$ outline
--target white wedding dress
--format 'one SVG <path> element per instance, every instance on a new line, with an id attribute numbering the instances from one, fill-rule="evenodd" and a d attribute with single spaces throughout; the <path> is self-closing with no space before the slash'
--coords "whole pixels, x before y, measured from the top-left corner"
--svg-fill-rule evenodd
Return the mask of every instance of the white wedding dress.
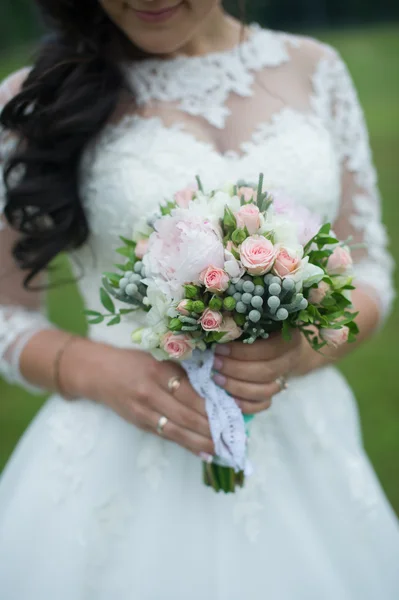
<path id="1" fill-rule="evenodd" d="M 235 495 L 217 495 L 201 483 L 202 462 L 175 445 L 139 430 L 102 406 L 86 399 L 70 403 L 55 395 L 49 399 L 22 438 L 0 481 L 0 599 L 9 600 L 396 600 L 399 596 L 399 526 L 363 450 L 355 400 L 347 383 L 335 368 L 329 367 L 292 381 L 289 389 L 275 398 L 272 408 L 253 421 L 249 456 L 256 470 L 244 489 Z M 91 236 L 86 246 L 74 254 L 85 271 L 78 285 L 88 308 L 97 309 L 101 273 L 112 265 L 119 234 L 130 235 L 134 221 L 156 207 L 161 199 L 192 182 L 198 173 L 207 187 L 239 178 L 256 180 L 262 170 L 270 187 L 281 189 L 316 213 L 332 221 L 338 237 L 366 243 L 367 248 L 356 250 L 356 279 L 379 305 L 382 322 L 392 304 L 392 260 L 386 250 L 386 234 L 381 222 L 380 205 L 363 116 L 348 71 L 334 49 L 312 40 L 253 27 L 249 39 L 230 51 L 205 56 L 146 61 L 136 65 L 124 65 L 127 85 L 136 92 L 138 111 L 109 124 L 87 148 L 81 166 L 81 191 L 90 220 Z M 14 274 L 1 279 L 0 366 L 4 378 L 28 386 L 19 372 L 18 359 L 23 345 L 40 329 L 52 327 L 31 294 L 22 292 Z M 129 348 L 134 319 L 124 327 L 91 326 L 90 338 Z M 9 272 L 11 234 L 4 225 L 0 235 L 2 272 Z M 2 85 L 2 100 L 5 104 L 23 72 Z M 3 132 L 2 153 L 5 160 L 14 142 Z"/>

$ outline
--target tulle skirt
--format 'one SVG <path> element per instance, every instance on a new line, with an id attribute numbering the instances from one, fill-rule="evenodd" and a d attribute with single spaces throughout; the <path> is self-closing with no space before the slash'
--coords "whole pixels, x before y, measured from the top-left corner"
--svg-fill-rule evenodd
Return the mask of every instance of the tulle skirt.
<path id="1" fill-rule="evenodd" d="M 251 425 L 250 457 L 256 471 L 236 495 L 217 494 L 202 484 L 202 462 L 176 445 L 140 431 L 104 407 L 87 400 L 69 403 L 55 395 L 46 403 L 21 440 L 0 481 L 0 599 L 5 600 L 397 600 L 399 596 L 399 529 L 397 520 L 382 491 L 362 447 L 355 401 L 343 377 L 331 367 L 297 380 L 275 400 L 271 410 L 257 417 Z"/>

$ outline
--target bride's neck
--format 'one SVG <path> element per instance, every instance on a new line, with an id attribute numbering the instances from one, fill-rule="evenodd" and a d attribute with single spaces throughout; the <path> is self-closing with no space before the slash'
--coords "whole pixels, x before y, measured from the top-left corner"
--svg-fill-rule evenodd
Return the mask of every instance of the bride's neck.
<path id="1" fill-rule="evenodd" d="M 198 56 L 216 52 L 222 52 L 233 48 L 239 43 L 244 31 L 243 26 L 240 22 L 229 15 L 218 5 L 210 14 L 208 18 L 201 25 L 189 42 L 179 49 L 176 55 Z"/>

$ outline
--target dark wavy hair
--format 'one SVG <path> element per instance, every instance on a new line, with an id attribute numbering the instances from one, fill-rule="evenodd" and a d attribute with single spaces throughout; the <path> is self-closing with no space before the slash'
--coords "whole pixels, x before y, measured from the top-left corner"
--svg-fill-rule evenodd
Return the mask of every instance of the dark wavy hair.
<path id="1" fill-rule="evenodd" d="M 1 115 L 1 125 L 18 135 L 21 143 L 5 167 L 6 202 L 4 214 L 10 226 L 21 233 L 13 249 L 13 254 L 19 267 L 28 272 L 25 281 L 26 287 L 36 274 L 45 268 L 59 252 L 80 247 L 89 237 L 89 227 L 79 192 L 79 165 L 83 149 L 89 140 L 99 132 L 115 110 L 123 84 L 119 63 L 123 57 L 142 58 L 143 52 L 134 46 L 111 21 L 97 0 L 36 0 L 50 29 L 52 34 L 44 39 L 34 66 L 24 83 L 21 90 L 4 108 Z"/>
<path id="2" fill-rule="evenodd" d="M 89 238 L 89 227 L 79 192 L 79 166 L 82 153 L 86 145 L 104 126 L 115 110 L 124 84 L 119 65 L 123 58 L 140 59 L 146 56 L 144 52 L 135 46 L 110 19 L 97 0 L 35 0 L 52 34 L 43 40 L 38 57 L 21 90 L 3 109 L 0 121 L 5 128 L 15 133 L 22 142 L 5 167 L 6 203 L 4 214 L 10 226 L 21 234 L 13 249 L 13 254 L 19 267 L 26 272 L 25 286 L 61 252 L 79 248 Z M 245 17 L 245 0 L 237 0 L 241 16 Z"/>

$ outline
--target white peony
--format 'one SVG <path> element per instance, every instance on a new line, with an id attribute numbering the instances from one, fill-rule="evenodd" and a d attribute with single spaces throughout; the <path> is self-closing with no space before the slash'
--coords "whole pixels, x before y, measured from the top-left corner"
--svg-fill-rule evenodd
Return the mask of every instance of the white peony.
<path id="1" fill-rule="evenodd" d="M 283 245 L 284 247 L 291 246 L 297 246 L 299 243 L 296 223 L 284 215 L 276 214 L 271 207 L 267 213 L 266 218 L 261 215 L 261 222 L 260 233 L 264 234 L 273 233 L 275 243 Z"/>
<path id="2" fill-rule="evenodd" d="M 309 262 L 309 257 L 307 256 L 302 259 L 299 269 L 293 274 L 286 276 L 295 282 L 297 292 L 301 292 L 304 287 L 309 287 L 320 282 L 326 274 L 323 269 L 310 263 Z"/>
<path id="3" fill-rule="evenodd" d="M 239 211 L 240 205 L 240 199 L 236 196 L 230 196 L 227 192 L 219 191 L 212 197 L 200 193 L 197 198 L 190 203 L 190 213 L 205 219 L 209 219 L 215 226 L 223 218 L 226 205 L 230 207 L 233 212 Z"/>
<path id="4" fill-rule="evenodd" d="M 170 216 L 166 216 L 155 223 L 156 232 L 150 237 L 148 250 L 143 260 L 146 270 L 147 281 L 155 280 L 159 290 L 169 298 L 177 301 L 183 298 L 183 286 L 188 283 L 199 284 L 202 271 L 212 265 L 218 268 L 223 268 L 224 262 L 224 251 L 220 228 L 212 223 L 208 216 L 204 217 L 197 214 L 192 209 L 193 201 L 188 209 L 175 209 Z"/>
<path id="5" fill-rule="evenodd" d="M 224 253 L 225 258 L 224 269 L 230 277 L 232 281 L 232 283 L 236 283 L 244 274 L 245 270 L 241 262 L 237 260 L 231 252 L 226 249 Z"/>

